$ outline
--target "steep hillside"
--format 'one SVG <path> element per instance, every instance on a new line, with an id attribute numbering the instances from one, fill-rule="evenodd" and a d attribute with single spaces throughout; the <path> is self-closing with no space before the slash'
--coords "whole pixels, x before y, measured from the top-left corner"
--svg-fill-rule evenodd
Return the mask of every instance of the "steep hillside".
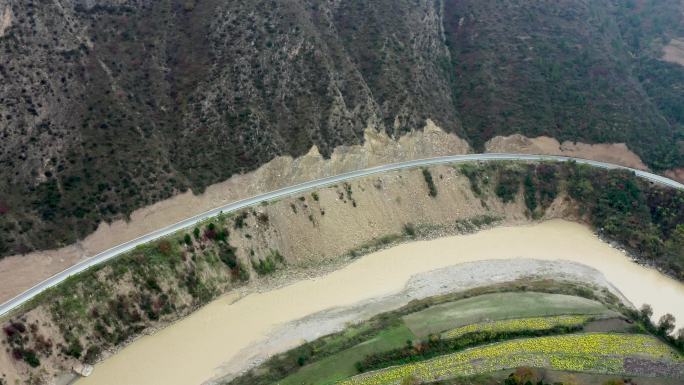
<path id="1" fill-rule="evenodd" d="M 512 0 L 502 1 L 447 1 L 445 9 L 445 27 L 455 75 L 455 100 L 469 138 L 477 148 L 494 135 L 522 133 L 528 136 L 550 136 L 562 141 L 567 140 L 589 142 L 624 142 L 656 170 L 680 165 L 684 161 L 681 142 L 684 138 L 681 87 L 684 71 L 681 67 L 656 60 L 662 44 L 681 31 L 681 3 L 677 1 L 580 1 L 574 0 L 529 2 Z M 671 145 L 679 140 L 679 149 Z"/>
<path id="2" fill-rule="evenodd" d="M 361 143 L 364 129 L 370 126 L 396 136 L 424 126 L 426 118 L 467 140 L 478 150 L 492 136 L 518 133 L 592 142 L 624 142 L 654 169 L 683 167 L 681 92 L 684 68 L 655 59 L 670 37 L 682 36 L 679 1 L 571 1 L 534 3 L 508 0 L 495 7 L 492 1 L 430 0 L 326 1 L 110 0 L 0 1 L 0 177 L 7 182 L 0 185 L 0 256 L 65 245 L 93 231 L 100 221 L 125 217 L 134 210 L 190 188 L 195 192 L 235 174 L 255 168 L 278 155 L 304 155 L 314 144 L 327 156 L 337 145 Z"/>
<path id="3" fill-rule="evenodd" d="M 2 179 L 14 181 L 0 187 L 3 232 L 0 251 L 6 254 L 67 243 L 93 230 L 100 219 L 114 218 L 191 186 L 196 192 L 237 172 L 252 169 L 279 154 L 302 155 L 314 144 L 327 156 L 337 145 L 359 143 L 368 125 L 398 133 L 423 126 L 427 117 L 437 116 L 439 126 L 460 133 L 443 68 L 436 64 L 436 59 L 448 60 L 448 52 L 442 42 L 440 18 L 432 1 L 343 2 L 289 1 L 221 2 L 214 0 L 192 1 L 64 1 L 0 3 L 9 16 L 9 27 L 3 27 L 0 98 L 2 136 L 0 156 Z"/>

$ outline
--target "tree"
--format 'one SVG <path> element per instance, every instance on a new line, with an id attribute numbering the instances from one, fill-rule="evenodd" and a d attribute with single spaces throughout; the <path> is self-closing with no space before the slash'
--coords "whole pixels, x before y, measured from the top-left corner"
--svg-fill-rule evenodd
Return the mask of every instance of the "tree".
<path id="1" fill-rule="evenodd" d="M 653 314 L 653 312 L 652 307 L 648 304 L 643 304 L 640 310 L 640 314 L 643 320 L 649 322 Z"/>
<path id="2" fill-rule="evenodd" d="M 200 229 L 197 227 L 195 227 L 193 231 L 193 234 L 196 240 L 199 240 L 200 234 Z"/>
<path id="3" fill-rule="evenodd" d="M 678 344 L 684 347 L 684 328 L 680 328 L 676 334 L 676 340 Z"/>
<path id="4" fill-rule="evenodd" d="M 666 334 L 670 334 L 674 331 L 676 323 L 675 324 L 676 320 L 674 316 L 668 313 L 667 313 L 660 318 L 658 322 L 658 331 L 661 333 Z"/>
<path id="5" fill-rule="evenodd" d="M 192 245 L 192 239 L 190 235 L 191 234 L 186 233 L 184 237 L 184 241 L 188 246 Z"/>

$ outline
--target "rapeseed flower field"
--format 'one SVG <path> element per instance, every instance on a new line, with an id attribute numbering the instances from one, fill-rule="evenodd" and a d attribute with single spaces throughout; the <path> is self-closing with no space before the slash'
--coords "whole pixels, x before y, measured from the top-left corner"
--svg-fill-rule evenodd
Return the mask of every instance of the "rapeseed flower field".
<path id="1" fill-rule="evenodd" d="M 539 317 L 502 320 L 497 321 L 476 323 L 456 328 L 443 333 L 442 337 L 447 339 L 456 338 L 469 333 L 478 332 L 512 332 L 530 330 L 530 331 L 547 330 L 560 326 L 564 326 L 568 327 L 579 326 L 589 321 L 592 317 L 584 315 L 570 315 L 566 316 L 561 316 Z"/>
<path id="2" fill-rule="evenodd" d="M 654 337 L 646 335 L 595 333 L 543 337 L 514 340 L 470 349 L 421 362 L 388 368 L 356 376 L 338 383 L 340 385 L 387 385 L 394 384 L 409 376 L 413 376 L 423 381 L 428 381 L 487 372 L 524 366 L 547 367 L 560 370 L 583 371 L 617 374 L 624 372 L 623 359 L 627 356 L 639 356 L 652 359 L 682 361 L 680 357 L 667 346 Z"/>

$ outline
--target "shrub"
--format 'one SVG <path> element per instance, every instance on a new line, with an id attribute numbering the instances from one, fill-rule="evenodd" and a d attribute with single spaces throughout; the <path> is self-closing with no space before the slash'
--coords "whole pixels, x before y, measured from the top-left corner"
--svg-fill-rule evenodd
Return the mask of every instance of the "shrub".
<path id="1" fill-rule="evenodd" d="M 658 322 L 658 332 L 664 335 L 671 334 L 674 330 L 676 325 L 675 321 L 675 317 L 668 313 L 660 318 Z"/>
<path id="2" fill-rule="evenodd" d="M 248 213 L 245 211 L 242 212 L 235 217 L 234 224 L 234 228 L 236 229 L 240 229 L 246 226 L 246 224 L 245 220 L 247 219 Z"/>
<path id="3" fill-rule="evenodd" d="M 86 352 L 85 356 L 84 357 L 84 361 L 88 364 L 92 365 L 96 363 L 99 358 L 102 351 L 101 347 L 97 346 L 91 346 Z"/>
<path id="4" fill-rule="evenodd" d="M 271 250 L 269 255 L 262 259 L 256 261 L 252 259 L 252 266 L 256 272 L 260 275 L 265 275 L 270 274 L 276 271 L 279 264 L 281 265 L 285 264 L 285 260 L 283 256 L 276 250 Z"/>
<path id="5" fill-rule="evenodd" d="M 434 198 L 436 197 L 438 192 L 431 173 L 426 167 L 421 170 L 428 188 L 428 192 L 430 196 Z"/>
<path id="6" fill-rule="evenodd" d="M 524 185 L 524 194 L 525 202 L 526 206 L 530 212 L 530 213 L 534 213 L 537 207 L 537 195 L 536 197 L 537 191 L 536 186 L 533 180 L 532 174 L 529 170 L 525 178 Z"/>
<path id="7" fill-rule="evenodd" d="M 78 338 L 72 337 L 69 342 L 69 344 L 64 351 L 64 353 L 68 356 L 70 356 L 76 358 L 80 358 L 83 350 L 83 347 Z"/>
<path id="8" fill-rule="evenodd" d="M 414 237 L 416 235 L 416 231 L 415 227 L 412 223 L 408 223 L 404 225 L 403 230 L 404 234 L 410 237 Z"/>
<path id="9" fill-rule="evenodd" d="M 353 193 L 351 184 L 345 182 L 344 185 L 346 195 L 348 200 L 353 200 Z"/>
<path id="10" fill-rule="evenodd" d="M 479 181 L 480 169 L 476 166 L 469 163 L 465 163 L 460 166 L 460 172 L 469 179 L 470 185 L 474 195 L 478 197 L 482 195 L 482 191 L 479 185 Z"/>
<path id="11" fill-rule="evenodd" d="M 269 221 L 269 217 L 267 213 L 262 212 L 257 215 L 257 218 L 258 222 L 264 225 L 268 225 Z"/>
<path id="12" fill-rule="evenodd" d="M 158 242 L 157 247 L 158 250 L 162 255 L 169 256 L 172 250 L 171 243 L 167 240 L 165 239 Z"/>
<path id="13" fill-rule="evenodd" d="M 37 356 L 35 352 L 33 350 L 27 349 L 28 350 L 23 350 L 21 353 L 24 361 L 30 366 L 34 368 L 40 366 L 40 361 Z"/>
<path id="14" fill-rule="evenodd" d="M 224 263 L 231 269 L 235 269 L 238 264 L 237 258 L 235 252 L 235 248 L 228 244 L 221 244 L 219 251 L 219 256 L 220 260 Z"/>
<path id="15" fill-rule="evenodd" d="M 504 169 L 499 172 L 498 185 L 497 183 L 496 192 L 497 196 L 502 199 L 503 203 L 508 203 L 513 201 L 515 197 L 519 190 L 520 179 L 518 173 L 513 170 L 508 170 Z"/>

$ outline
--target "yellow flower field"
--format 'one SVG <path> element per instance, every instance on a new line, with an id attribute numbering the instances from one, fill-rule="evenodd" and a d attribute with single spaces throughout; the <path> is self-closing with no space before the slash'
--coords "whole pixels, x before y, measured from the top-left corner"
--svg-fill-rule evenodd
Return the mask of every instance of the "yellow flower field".
<path id="1" fill-rule="evenodd" d="M 589 321 L 592 317 L 584 315 L 572 315 L 570 316 L 559 316 L 543 317 L 525 318 L 476 323 L 460 327 L 444 332 L 442 336 L 447 339 L 456 338 L 469 333 L 486 331 L 491 332 L 501 332 L 505 331 L 510 332 L 528 330 L 547 330 L 559 326 L 564 326 L 568 327 L 581 325 Z"/>
<path id="2" fill-rule="evenodd" d="M 547 367 L 562 370 L 585 371 L 608 373 L 621 373 L 623 369 L 623 357 L 636 355 L 654 359 L 683 360 L 667 346 L 652 336 L 640 335 L 596 333 L 520 339 L 480 347 L 442 356 L 426 361 L 388 368 L 356 376 L 338 383 L 342 385 L 385 385 L 394 384 L 406 377 L 412 375 L 423 381 L 434 380 L 464 375 L 469 375 L 522 366 Z"/>

